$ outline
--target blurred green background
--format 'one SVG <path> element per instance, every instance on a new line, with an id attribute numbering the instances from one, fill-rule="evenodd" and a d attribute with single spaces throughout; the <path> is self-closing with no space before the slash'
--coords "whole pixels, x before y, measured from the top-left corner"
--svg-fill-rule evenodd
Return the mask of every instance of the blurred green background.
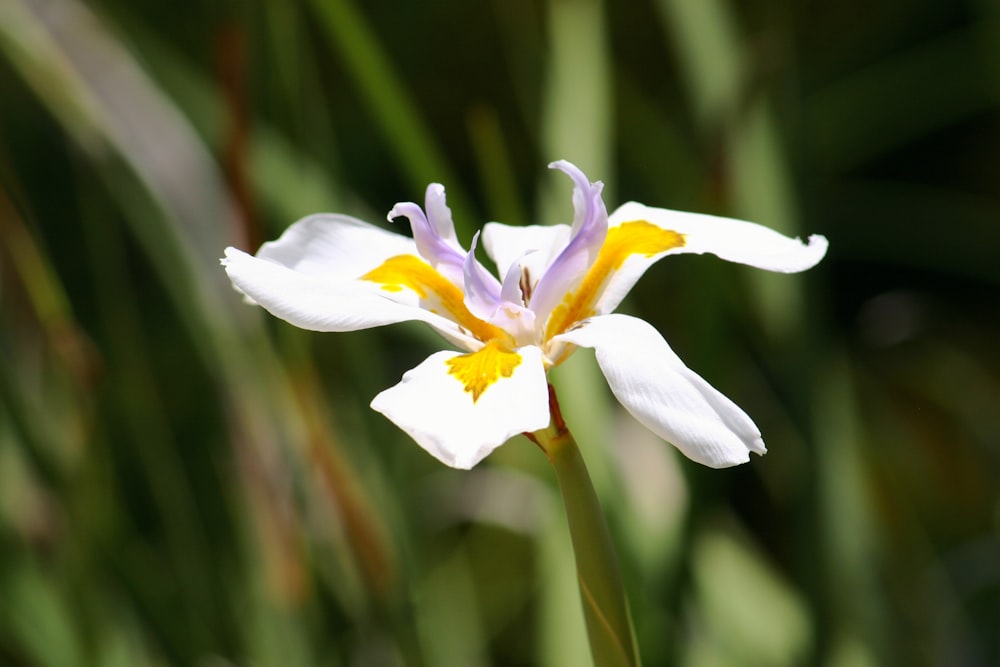
<path id="1" fill-rule="evenodd" d="M 986 0 L 647 0 L 613 3 L 596 0 L 169 2 L 149 0 L 0 0 L 0 666 L 375 666 L 586 665 L 588 655 L 562 508 L 544 457 L 521 437 L 469 473 L 443 468 L 366 405 L 442 343 L 417 325 L 341 335 L 304 333 L 240 302 L 217 263 L 226 244 L 252 250 L 306 213 L 341 210 L 378 223 L 396 201 L 421 201 L 427 182 L 444 182 L 464 244 L 483 222 L 568 222 L 569 180 L 543 166 L 564 157 L 605 183 L 609 210 L 625 201 L 748 218 L 791 234 L 825 233 L 832 249 L 820 267 L 797 277 L 765 274 L 707 257 L 670 258 L 649 271 L 622 309 L 653 321 L 686 362 L 755 417 L 771 452 L 739 468 L 714 472 L 689 463 L 622 414 L 586 351 L 553 372 L 568 421 L 582 445 L 615 535 L 645 664 L 691 666 L 1000 665 L 1000 4 Z"/>

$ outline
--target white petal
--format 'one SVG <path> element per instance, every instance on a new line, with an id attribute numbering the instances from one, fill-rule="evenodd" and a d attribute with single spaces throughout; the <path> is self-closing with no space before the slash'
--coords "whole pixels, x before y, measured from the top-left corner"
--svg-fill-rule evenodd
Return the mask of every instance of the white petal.
<path id="1" fill-rule="evenodd" d="M 609 218 L 612 227 L 630 221 L 645 220 L 662 228 L 685 235 L 685 244 L 659 255 L 689 253 L 710 253 L 728 261 L 740 263 L 771 271 L 790 273 L 803 271 L 816 265 L 826 254 L 828 242 L 822 235 L 810 235 L 807 243 L 786 236 L 759 224 L 728 218 L 650 207 L 630 201 L 618 208 Z"/>
<path id="2" fill-rule="evenodd" d="M 523 258 L 525 267 L 534 282 L 538 280 L 551 262 L 566 245 L 569 239 L 571 230 L 570 226 L 562 224 L 554 225 L 511 226 L 500 223 L 492 222 L 484 226 L 482 234 L 482 242 L 487 255 L 496 263 L 498 276 L 506 276 L 511 266 Z M 529 251 L 538 251 L 526 256 Z"/>
<path id="3" fill-rule="evenodd" d="M 386 416 L 433 456 L 449 466 L 465 469 L 471 468 L 499 446 L 516 434 L 535 431 L 548 426 L 549 418 L 547 385 L 540 350 L 532 346 L 501 354 L 518 354 L 517 364 L 508 377 L 497 374 L 478 388 L 477 397 L 457 375 L 449 362 L 470 360 L 471 356 L 448 352 L 436 353 L 404 375 L 400 383 L 376 396 L 370 406 Z M 497 348 L 488 345 L 476 355 L 497 354 Z M 489 375 L 490 360 L 486 359 L 483 365 Z"/>
<path id="4" fill-rule="evenodd" d="M 762 454 L 766 451 L 758 429 L 746 413 L 695 373 L 685 366 L 654 327 L 642 320 L 624 315 L 614 314 L 590 318 L 578 328 L 557 337 L 556 341 L 595 349 L 597 361 L 617 399 L 642 424 L 678 448 L 690 459 L 711 467 L 727 467 L 748 461 L 750 451 Z"/>
<path id="5" fill-rule="evenodd" d="M 426 188 L 425 197 L 425 212 L 434 234 L 453 249 L 461 252 L 462 248 L 458 241 L 450 208 L 447 205 L 444 185 L 433 183 Z"/>
<path id="6" fill-rule="evenodd" d="M 464 347 L 475 350 L 480 344 L 461 332 L 454 322 L 416 306 L 389 299 L 376 283 L 298 270 L 267 260 L 254 257 L 234 248 L 227 248 L 223 265 L 234 285 L 241 291 L 272 314 L 298 327 L 314 331 L 331 332 L 355 331 L 405 321 L 422 321 L 429 324 L 449 340 Z"/>
<path id="7" fill-rule="evenodd" d="M 333 214 L 315 214 L 302 219 L 292 225 L 275 241 L 263 243 L 256 257 L 283 265 L 300 273 L 330 277 L 356 278 L 373 269 L 392 256 L 407 254 L 416 254 L 416 246 L 412 239 L 380 228 L 352 217 Z"/>
<path id="8" fill-rule="evenodd" d="M 429 271 L 422 277 L 436 279 L 438 288 L 457 291 L 461 300 L 460 289 L 436 273 L 419 257 L 413 240 L 347 216 L 320 214 L 305 218 L 294 224 L 276 241 L 265 243 L 255 258 L 230 247 L 223 262 L 235 286 L 274 315 L 302 328 L 319 331 L 351 331 L 405 321 L 424 321 L 457 346 L 467 349 L 478 349 L 482 344 L 468 333 L 472 325 L 459 314 L 449 318 L 434 313 L 433 294 L 423 294 L 431 300 L 426 302 L 411 285 L 382 285 L 360 278 L 397 260 L 405 260 Z M 390 273 L 394 277 L 400 272 L 398 264 Z"/>

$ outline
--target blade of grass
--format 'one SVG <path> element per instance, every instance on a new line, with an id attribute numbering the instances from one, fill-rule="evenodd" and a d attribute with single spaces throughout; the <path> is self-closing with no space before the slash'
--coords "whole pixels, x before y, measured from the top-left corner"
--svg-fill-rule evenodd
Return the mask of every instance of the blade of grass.
<path id="1" fill-rule="evenodd" d="M 787 166 L 780 143 L 773 111 L 767 98 L 758 94 L 748 99 L 750 71 L 734 18 L 723 0 L 706 0 L 696 3 L 683 0 L 660 0 L 658 4 L 663 17 L 665 30 L 673 42 L 699 123 L 709 137 L 720 137 L 724 144 L 735 213 L 794 237 L 797 231 L 795 204 Z M 765 272 L 746 272 L 753 287 L 752 293 L 762 326 L 778 339 L 791 335 L 796 327 L 796 313 L 800 312 L 804 301 L 796 281 Z"/>
<path id="2" fill-rule="evenodd" d="M 83 116 L 72 106 L 60 107 L 55 116 L 67 124 L 80 123 L 123 158 L 91 145 L 86 147 L 108 192 L 114 196 L 134 234 L 158 272 L 205 365 L 219 379 L 224 401 L 241 427 L 233 430 L 233 447 L 265 460 L 305 431 L 297 427 L 301 414 L 280 412 L 284 406 L 295 405 L 288 382 L 260 326 L 261 318 L 239 303 L 217 261 L 234 216 L 212 162 L 182 117 L 95 16 L 73 0 L 55 0 L 63 10 L 61 22 L 47 23 L 35 4 L 15 0 L 30 28 L 48 37 L 33 46 L 30 64 L 20 68 L 30 84 L 44 72 L 71 61 L 72 65 L 65 74 L 82 97 L 99 102 L 98 114 Z M 44 98 L 51 105 L 61 101 Z M 96 52 L 102 54 L 98 68 Z"/>
<path id="3" fill-rule="evenodd" d="M 329 39 L 353 77 L 367 103 L 369 110 L 404 169 L 414 191 L 422 194 L 429 181 L 441 182 L 448 187 L 448 202 L 453 212 L 457 228 L 461 228 L 473 221 L 470 208 L 461 191 L 461 182 L 438 147 L 431 132 L 420 114 L 418 105 L 396 73 L 385 51 L 360 11 L 351 0 L 312 0 L 311 5 Z M 470 233 L 470 226 L 463 230 Z"/>
<path id="4" fill-rule="evenodd" d="M 490 219 L 504 222 L 508 224 L 529 224 L 529 220 L 522 206 L 517 190 L 517 181 L 505 138 L 496 111 L 491 107 L 483 105 L 471 109 L 468 118 L 469 134 L 480 172 L 480 180 L 485 191 L 486 204 Z"/>

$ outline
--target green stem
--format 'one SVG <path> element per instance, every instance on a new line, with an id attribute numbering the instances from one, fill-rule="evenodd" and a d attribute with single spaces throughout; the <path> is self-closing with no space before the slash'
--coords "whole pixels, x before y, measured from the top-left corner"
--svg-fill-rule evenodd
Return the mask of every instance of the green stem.
<path id="1" fill-rule="evenodd" d="M 592 656 L 596 667 L 638 666 L 640 662 L 622 580 L 612 541 L 593 485 L 578 447 L 562 418 L 554 391 L 550 384 L 550 407 L 552 418 L 547 428 L 528 435 L 544 451 L 555 469 L 566 510 L 575 557 L 585 619 Z"/>

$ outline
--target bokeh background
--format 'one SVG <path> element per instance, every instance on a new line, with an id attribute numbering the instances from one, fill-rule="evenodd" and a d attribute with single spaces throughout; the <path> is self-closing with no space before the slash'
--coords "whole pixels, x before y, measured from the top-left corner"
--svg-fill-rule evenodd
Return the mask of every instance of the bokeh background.
<path id="1" fill-rule="evenodd" d="M 114 0 L 0 0 L 0 664 L 18 667 L 137 666 L 583 666 L 589 661 L 562 508 L 544 457 L 523 437 L 513 440 L 471 473 L 445 469 L 367 407 L 370 398 L 443 344 L 417 325 L 340 335 L 301 332 L 239 301 L 217 263 L 226 244 L 251 250 L 309 212 L 340 210 L 378 223 L 396 201 L 421 201 L 427 182 L 445 183 L 464 244 L 483 222 L 567 222 L 571 217 L 569 180 L 544 165 L 565 157 L 605 184 L 609 209 L 625 201 L 753 219 L 792 235 L 822 233 L 831 240 L 827 260 L 807 274 L 779 277 L 705 257 L 670 258 L 649 271 L 622 309 L 653 321 L 686 362 L 747 410 L 763 431 L 771 453 L 739 468 L 715 472 L 691 464 L 622 414 L 586 351 L 553 373 L 568 421 L 582 445 L 615 536 L 645 664 L 691 666 L 1000 665 L 1000 5 L 989 0 L 641 0 L 615 3 L 596 0 L 292 0 L 281 2 Z"/>

